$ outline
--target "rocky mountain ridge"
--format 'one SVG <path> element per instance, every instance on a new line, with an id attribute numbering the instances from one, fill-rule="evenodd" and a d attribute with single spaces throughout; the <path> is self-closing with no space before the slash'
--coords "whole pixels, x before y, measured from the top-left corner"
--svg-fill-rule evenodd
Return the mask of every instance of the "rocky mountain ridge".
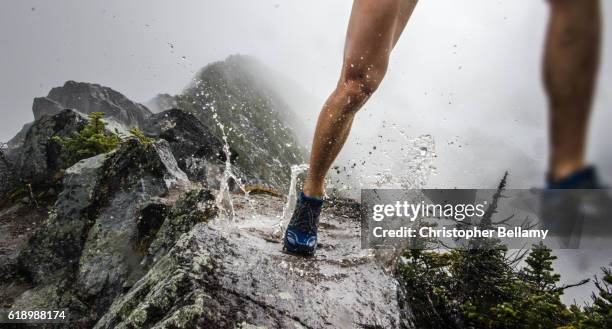
<path id="1" fill-rule="evenodd" d="M 360 248 L 357 204 L 349 201 L 332 204 L 322 219 L 321 235 L 324 241 L 315 258 L 309 259 L 283 254 L 276 230 L 286 199 L 272 187 L 287 188 L 291 165 L 300 164 L 301 156 L 290 124 L 280 105 L 256 86 L 256 76 L 240 74 L 241 58 L 230 59 L 231 70 L 219 63 L 202 71 L 200 83 L 176 98 L 178 106 L 187 106 L 190 96 L 195 101 L 186 109 L 169 109 L 154 113 L 107 87 L 69 82 L 33 103 L 36 119 L 0 153 L 14 181 L 2 192 L 0 206 L 0 296 L 4 308 L 67 309 L 71 318 L 68 325 L 47 324 L 42 327 L 99 328 L 410 328 L 409 317 L 401 317 L 394 279 L 368 251 Z M 113 150 L 69 165 L 66 151 L 54 136 L 69 137 L 89 123 L 88 113 L 97 111 L 107 113 L 107 132 L 121 134 L 123 141 Z M 228 167 L 245 183 L 261 183 L 260 187 L 246 189 L 252 193 L 246 196 L 236 185 L 225 202 L 217 200 Z M 128 133 L 130 127 L 138 127 L 147 139 Z M 233 221 L 224 215 L 229 201 L 234 212 Z"/>
<path id="2" fill-rule="evenodd" d="M 250 183 L 268 185 L 283 190 L 288 186 L 290 179 L 290 164 L 300 164 L 305 162 L 304 152 L 294 132 L 302 127 L 284 100 L 267 85 L 263 83 L 264 79 L 260 77 L 264 69 L 261 64 L 251 57 L 243 56 L 231 56 L 224 61 L 212 63 L 203 68 L 196 76 L 195 80 L 179 95 L 175 97 L 178 107 L 192 114 L 208 127 L 215 127 L 218 136 L 226 136 L 230 144 L 239 154 L 237 161 L 238 167 L 246 169 L 245 175 Z"/>

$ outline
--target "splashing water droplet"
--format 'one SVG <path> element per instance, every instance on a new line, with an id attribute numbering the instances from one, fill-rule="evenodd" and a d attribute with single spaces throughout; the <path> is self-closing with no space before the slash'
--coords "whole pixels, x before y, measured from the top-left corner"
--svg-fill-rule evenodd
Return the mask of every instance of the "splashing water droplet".
<path id="1" fill-rule="evenodd" d="M 218 120 L 218 117 L 215 106 L 211 106 L 211 110 L 213 111 L 213 118 L 216 124 L 220 129 L 222 133 L 222 138 L 224 143 L 223 147 L 223 151 L 225 155 L 225 164 L 222 177 L 221 176 L 219 190 L 216 196 L 215 201 L 216 206 L 220 209 L 222 214 L 231 221 L 235 221 L 235 211 L 229 184 L 231 180 L 237 183 L 238 187 L 243 191 L 245 199 L 253 209 L 253 205 L 249 197 L 249 192 L 246 190 L 239 177 L 234 174 L 231 162 L 231 157 L 232 155 L 224 125 Z"/>
<path id="2" fill-rule="evenodd" d="M 291 168 L 291 177 L 287 199 L 280 217 L 280 221 L 276 225 L 273 234 L 277 236 L 283 236 L 286 226 L 295 207 L 297 195 L 297 181 L 299 174 L 300 174 L 308 170 L 309 166 L 308 164 L 302 164 L 300 165 L 293 165 Z"/>
<path id="3" fill-rule="evenodd" d="M 381 132 L 377 134 L 381 143 L 361 149 L 361 153 L 354 156 L 345 163 L 336 165 L 338 169 L 330 173 L 331 182 L 327 186 L 334 193 L 340 193 L 345 196 L 359 198 L 359 189 L 365 188 L 416 189 L 424 188 L 432 175 L 436 175 L 436 169 L 433 163 L 436 157 L 434 138 L 430 135 L 424 135 L 416 137 L 409 137 L 404 129 L 395 124 L 382 121 Z M 365 146 L 370 143 L 357 141 L 357 144 Z M 356 162 L 364 165 L 355 166 Z"/>

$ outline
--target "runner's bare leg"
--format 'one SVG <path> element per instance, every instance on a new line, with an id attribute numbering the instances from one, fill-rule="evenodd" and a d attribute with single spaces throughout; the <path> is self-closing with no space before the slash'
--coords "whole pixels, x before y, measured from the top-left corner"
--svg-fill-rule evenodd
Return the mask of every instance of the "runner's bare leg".
<path id="1" fill-rule="evenodd" d="M 354 117 L 357 112 L 366 102 L 379 86 L 386 72 L 390 54 L 414 9 L 418 0 L 354 0 L 346 38 L 343 64 L 339 81 L 335 89 L 326 101 L 319 116 L 313 141 L 310 160 L 310 167 L 304 188 L 305 196 L 324 196 L 324 179 L 330 167 L 342 148 L 349 134 Z"/>
<path id="2" fill-rule="evenodd" d="M 551 7 L 551 15 L 549 23 L 544 60 L 544 81 L 549 101 L 551 150 L 549 166 L 549 173 L 554 180 L 562 179 L 585 167 L 585 154 L 588 130 L 588 124 L 596 81 L 599 62 L 602 24 L 601 23 L 600 0 L 549 0 Z"/>

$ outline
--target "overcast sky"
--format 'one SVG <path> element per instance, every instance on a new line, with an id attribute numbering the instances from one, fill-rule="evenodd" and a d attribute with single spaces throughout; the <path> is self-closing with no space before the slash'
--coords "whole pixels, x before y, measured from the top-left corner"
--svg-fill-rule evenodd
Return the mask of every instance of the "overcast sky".
<path id="1" fill-rule="evenodd" d="M 46 95 L 49 89 L 70 80 L 94 82 L 112 87 L 135 101 L 145 102 L 158 92 L 178 93 L 200 67 L 235 53 L 254 55 L 270 67 L 289 77 L 311 95 L 314 101 L 301 110 L 314 119 L 319 107 L 336 83 L 351 1 L 312 0 L 308 1 L 202 1 L 82 1 L 78 0 L 30 1 L 21 0 L 0 2 L 0 115 L 0 140 L 7 140 L 19 130 L 22 124 L 32 120 L 31 107 L 33 97 Z M 512 187 L 529 187 L 541 182 L 545 170 L 546 148 L 546 106 L 540 79 L 541 48 L 547 15 L 546 1 L 521 0 L 503 1 L 479 0 L 430 0 L 421 2 L 394 52 L 389 74 L 378 92 L 358 119 L 342 159 L 347 159 L 360 152 L 356 145 L 386 131 L 382 119 L 404 128 L 409 135 L 432 134 L 436 142 L 438 174 L 430 179 L 431 186 L 490 187 L 505 169 L 511 170 Z M 606 42 L 604 60 L 595 109 L 590 158 L 601 166 L 605 174 L 612 171 L 612 155 L 606 150 L 607 122 L 611 122 L 612 99 L 603 87 L 611 84 L 610 42 Z M 612 18 L 612 6 L 605 6 L 606 15 Z M 315 126 L 311 119 L 306 126 Z"/>
<path id="2" fill-rule="evenodd" d="M 292 79 L 311 97 L 300 110 L 311 120 L 306 123 L 310 128 L 322 103 L 336 83 L 351 0 L 268 1 L 226 0 L 209 1 L 111 0 L 103 1 L 57 0 L 51 1 L 3 0 L 0 8 L 0 140 L 8 140 L 27 122 L 32 120 L 31 106 L 33 97 L 46 95 L 50 88 L 71 80 L 99 83 L 116 89 L 135 101 L 145 102 L 159 92 L 178 93 L 201 66 L 237 53 L 254 55 L 267 65 Z M 542 44 L 547 16 L 546 2 L 529 0 L 422 0 L 393 54 L 389 74 L 378 92 L 358 118 L 351 138 L 339 162 L 346 161 L 363 153 L 359 146 L 381 134 L 393 134 L 382 126 L 383 120 L 404 128 L 411 137 L 431 133 L 436 143 L 438 174 L 430 179 L 430 187 L 493 187 L 504 170 L 511 170 L 510 186 L 525 188 L 541 183 L 545 172 L 546 148 L 546 105 L 540 79 Z M 590 160 L 600 165 L 604 175 L 612 182 L 612 157 L 609 146 L 612 98 L 608 86 L 612 85 L 611 39 L 608 27 L 591 134 Z M 605 7 L 605 17 L 612 17 L 612 5 L 603 0 Z M 600 264 L 581 264 L 595 271 Z M 581 277 L 586 273 L 577 271 L 568 276 Z M 393 152 L 397 146 L 387 146 Z"/>

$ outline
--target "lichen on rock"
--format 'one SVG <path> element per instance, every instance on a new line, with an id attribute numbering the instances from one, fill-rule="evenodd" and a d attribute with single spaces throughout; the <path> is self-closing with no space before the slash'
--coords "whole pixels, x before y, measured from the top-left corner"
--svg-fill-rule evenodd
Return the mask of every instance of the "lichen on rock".
<path id="1" fill-rule="evenodd" d="M 148 263 L 142 262 L 149 245 L 156 246 L 154 254 L 159 257 L 183 234 L 198 222 L 205 221 L 214 214 L 211 203 L 205 203 L 213 198 L 209 191 L 201 190 L 187 193 L 184 201 L 179 201 L 177 205 L 193 204 L 189 211 L 182 208 L 170 209 L 167 217 L 164 211 L 160 218 L 150 218 L 159 222 L 152 227 L 144 224 L 149 218 L 152 204 L 161 203 L 172 188 L 184 188 L 188 185 L 167 184 L 170 181 L 188 183 L 186 175 L 177 167 L 167 142 L 159 141 L 152 144 L 141 144 L 134 138 L 123 143 L 116 151 L 83 160 L 66 170 L 63 183 L 63 189 L 43 226 L 30 240 L 18 257 L 20 272 L 30 279 L 34 287 L 18 296 L 17 301 L 24 304 L 41 300 L 49 305 L 70 308 L 74 299 L 83 305 L 71 310 L 86 323 L 96 320 L 105 311 L 115 298 L 147 271 Z M 51 287 L 66 287 L 58 296 L 47 293 Z"/>
<path id="2" fill-rule="evenodd" d="M 282 208 L 282 201 L 267 195 L 258 195 L 251 198 L 250 206 L 240 202 L 239 197 L 235 200 L 238 207 L 236 224 L 216 220 L 198 224 L 186 234 L 126 293 L 119 297 L 97 324 L 96 328 L 328 328 L 400 328 L 399 310 L 394 280 L 366 250 L 360 250 L 358 236 L 359 226 L 353 220 L 329 214 L 324 220 L 328 223 L 320 231 L 326 243 L 313 260 L 283 254 L 279 245 L 268 238 L 277 214 Z"/>

